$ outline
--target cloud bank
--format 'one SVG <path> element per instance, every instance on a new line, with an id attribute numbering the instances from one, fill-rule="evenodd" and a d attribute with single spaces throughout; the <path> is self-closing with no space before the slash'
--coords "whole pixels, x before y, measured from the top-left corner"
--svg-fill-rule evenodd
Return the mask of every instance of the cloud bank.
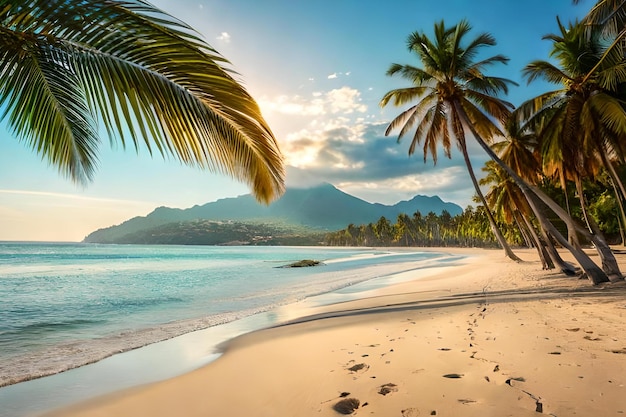
<path id="1" fill-rule="evenodd" d="M 295 124 L 300 129 L 294 129 L 279 138 L 287 167 L 287 186 L 308 186 L 322 182 L 329 182 L 349 193 L 370 201 L 391 203 L 410 198 L 417 194 L 438 195 L 444 199 L 464 206 L 470 204 L 474 191 L 461 155 L 457 148 L 452 150 L 452 159 L 447 159 L 440 148 L 438 163 L 434 165 L 430 156 L 424 161 L 422 150 L 418 147 L 414 156 L 408 157 L 408 149 L 411 139 L 410 134 L 398 144 L 396 131 L 386 138 L 384 134 L 388 121 L 366 117 L 367 106 L 362 103 L 360 91 L 349 87 L 343 87 L 323 92 L 315 92 L 309 95 L 285 96 L 262 100 L 261 105 L 264 111 L 280 115 L 281 121 L 285 118 L 301 118 L 303 123 Z M 479 150 L 472 155 L 475 173 L 480 177 L 480 169 L 487 158 Z"/>

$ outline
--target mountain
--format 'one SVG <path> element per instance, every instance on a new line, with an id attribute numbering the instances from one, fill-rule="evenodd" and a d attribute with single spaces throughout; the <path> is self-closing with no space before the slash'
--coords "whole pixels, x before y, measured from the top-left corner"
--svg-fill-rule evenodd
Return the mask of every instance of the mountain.
<path id="1" fill-rule="evenodd" d="M 199 206 L 183 209 L 160 207 L 144 217 L 136 217 L 128 220 L 119 225 L 97 230 L 88 235 L 84 241 L 94 243 L 136 243 L 137 235 L 147 236 L 149 230 L 169 224 L 201 220 L 255 224 L 266 223 L 285 226 L 289 229 L 298 228 L 319 231 L 339 230 L 350 224 L 366 224 L 377 221 L 382 215 L 394 222 L 398 214 L 405 213 L 411 215 L 417 211 L 426 214 L 431 211 L 439 214 L 446 209 L 451 215 L 461 214 L 462 208 L 455 204 L 443 201 L 437 196 L 430 197 L 419 195 L 408 201 L 402 201 L 392 206 L 370 203 L 341 191 L 330 184 L 325 184 L 307 189 L 289 188 L 280 199 L 268 206 L 261 205 L 250 195 L 222 199 Z"/>

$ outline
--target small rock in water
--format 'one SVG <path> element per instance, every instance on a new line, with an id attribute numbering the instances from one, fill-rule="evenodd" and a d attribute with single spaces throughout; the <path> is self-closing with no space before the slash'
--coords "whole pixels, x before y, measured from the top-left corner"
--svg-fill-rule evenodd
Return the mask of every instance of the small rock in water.
<path id="1" fill-rule="evenodd" d="M 285 268 L 308 267 L 320 265 L 321 263 L 320 261 L 314 260 L 305 259 L 283 266 Z"/>

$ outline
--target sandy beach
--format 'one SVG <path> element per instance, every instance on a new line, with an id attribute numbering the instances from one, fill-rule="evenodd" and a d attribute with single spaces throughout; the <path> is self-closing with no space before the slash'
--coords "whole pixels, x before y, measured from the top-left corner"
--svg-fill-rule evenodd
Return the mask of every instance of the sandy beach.
<path id="1" fill-rule="evenodd" d="M 410 280 L 368 292 L 360 299 L 317 308 L 306 316 L 281 326 L 243 335 L 229 342 L 221 358 L 202 368 L 176 378 L 116 393 L 51 413 L 46 416 L 134 416 L 336 416 L 344 414 L 404 417 L 427 416 L 534 416 L 541 414 L 556 416 L 617 416 L 626 414 L 626 286 L 624 282 L 593 287 L 587 280 L 569 278 L 554 271 L 543 271 L 535 253 L 529 250 L 516 251 L 526 262 L 516 263 L 505 258 L 501 251 L 446 249 L 446 251 L 473 255 L 456 265 L 440 268 L 424 279 Z M 626 271 L 626 255 L 618 255 L 622 271 Z"/>

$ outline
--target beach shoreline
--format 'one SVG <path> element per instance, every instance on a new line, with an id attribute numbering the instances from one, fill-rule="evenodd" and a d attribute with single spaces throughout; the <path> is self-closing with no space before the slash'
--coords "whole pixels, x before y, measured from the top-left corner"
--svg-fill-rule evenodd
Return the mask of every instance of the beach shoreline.
<path id="1" fill-rule="evenodd" d="M 505 258 L 501 251 L 436 249 L 468 256 L 462 264 L 448 267 L 416 281 L 405 280 L 363 293 L 360 298 L 316 307 L 310 315 L 288 323 L 236 337 L 227 344 L 223 355 L 208 365 L 175 378 L 127 390 L 45 414 L 49 416 L 120 416 L 223 415 L 289 416 L 294 415 L 338 416 L 335 406 L 345 399 L 359 404 L 353 414 L 410 417 L 419 415 L 510 416 L 551 415 L 618 415 L 626 413 L 626 360 L 626 303 L 623 296 L 626 286 L 623 282 L 592 287 L 587 280 L 567 278 L 553 271 L 542 271 L 535 253 L 529 250 L 518 251 L 525 262 L 517 264 Z M 623 271 L 626 264 L 624 255 L 617 255 Z"/>
<path id="2" fill-rule="evenodd" d="M 218 345 L 242 334 L 268 327 L 307 314 L 308 309 L 324 304 L 330 304 L 359 297 L 363 291 L 388 285 L 395 282 L 435 273 L 440 264 L 450 265 L 466 256 L 451 254 L 442 249 L 425 251 L 408 248 L 377 248 L 338 249 L 339 258 L 334 252 L 320 267 L 292 270 L 292 274 L 281 273 L 277 279 L 288 279 L 287 284 L 295 282 L 291 275 L 296 274 L 300 282 L 280 289 L 282 297 L 271 306 L 254 307 L 256 311 L 245 310 L 228 312 L 229 316 L 247 316 L 215 326 L 210 325 L 211 317 L 193 318 L 180 322 L 171 322 L 159 327 L 113 335 L 111 342 L 116 344 L 106 343 L 110 338 L 71 342 L 33 353 L 27 351 L 22 354 L 23 360 L 18 357 L 0 361 L 0 379 L 6 383 L 17 376 L 29 380 L 0 387 L 0 417 L 26 417 L 117 391 L 174 377 L 193 370 L 210 362 L 220 355 Z M 175 337 L 157 337 L 170 329 L 183 334 Z M 139 335 L 138 349 L 128 348 Z M 346 269 L 344 265 L 347 260 L 352 265 Z M 274 259 L 277 253 L 272 252 L 269 258 Z M 297 302 L 298 309 L 291 308 Z M 141 337 L 146 331 L 149 337 Z M 308 280 L 301 277 L 315 277 Z"/>
<path id="3" fill-rule="evenodd" d="M 139 320 L 118 324 L 120 320 L 114 317 L 91 316 L 83 314 L 73 332 L 74 317 L 63 317 L 62 311 L 65 300 L 43 312 L 47 314 L 58 308 L 59 314 L 41 318 L 33 314 L 29 322 L 18 322 L 22 318 L 17 315 L 7 318 L 15 328 L 25 330 L 24 335 L 13 329 L 16 340 L 24 340 L 23 344 L 5 345 L 6 350 L 0 356 L 0 388 L 31 380 L 54 375 L 94 363 L 118 354 L 175 338 L 193 332 L 218 326 L 279 309 L 281 305 L 291 304 L 304 299 L 317 299 L 319 295 L 329 293 L 399 272 L 405 269 L 420 269 L 447 256 L 436 253 L 436 258 L 414 259 L 392 265 L 377 262 L 385 257 L 406 253 L 424 253 L 420 251 L 363 249 L 363 255 L 333 258 L 326 262 L 335 266 L 328 265 L 291 272 L 283 270 L 277 275 L 282 284 L 274 284 L 277 288 L 263 289 L 255 292 L 254 287 L 240 290 L 243 294 L 220 295 L 219 289 L 210 292 L 209 297 L 197 297 L 204 305 L 189 305 L 181 310 L 197 312 L 189 313 L 172 312 L 179 316 L 172 318 L 169 311 L 150 310 L 153 314 L 148 322 Z M 175 304 L 184 306 L 185 295 L 175 291 L 143 300 L 139 294 L 115 301 L 115 295 L 90 301 L 89 306 L 102 305 L 106 313 L 107 303 L 114 305 L 111 311 L 127 308 L 124 303 L 128 301 L 133 309 L 135 305 L 141 307 L 142 303 L 167 306 L 171 300 L 175 300 Z M 46 337 L 29 342 L 28 333 L 46 332 L 45 336 L 54 336 L 57 329 L 65 330 L 65 339 L 54 339 L 49 343 L 41 343 Z M 364 259 L 373 261 L 374 265 L 355 267 L 341 272 L 342 262 L 355 259 L 359 262 Z M 89 325 L 90 321 L 97 323 L 115 323 L 107 329 L 80 327 L 83 322 Z M 202 282 L 210 282 L 218 272 L 214 270 L 202 271 Z M 262 267 L 261 282 L 273 268 L 268 260 Z M 152 286 L 144 288 L 146 294 L 152 294 L 159 285 L 158 278 Z M 16 311 L 27 308 L 29 304 L 16 302 L 11 308 Z M 152 281 L 152 277 L 146 278 L 139 273 L 139 277 L 129 277 L 128 286 L 132 280 Z M 295 281 L 292 276 L 306 277 L 312 273 L 316 275 L 314 279 Z M 87 276 L 85 280 L 101 279 L 105 282 L 110 275 L 104 277 Z M 99 288 L 101 294 L 116 290 L 114 283 L 113 288 Z M 242 268 L 237 275 L 246 277 L 249 271 Z M 11 335 L 6 333 L 2 342 L 10 342 Z M 75 268 L 82 271 L 88 267 L 79 263 Z M 270 320 L 260 326 L 267 327 L 276 322 Z M 110 270 L 127 267 L 117 263 Z M 67 310 L 76 309 L 71 299 Z M 176 287 L 170 281 L 162 287 Z M 21 266 L 15 269 L 18 274 L 25 267 Z M 53 272 L 62 276 L 67 270 Z M 249 304 L 245 304 L 247 298 L 253 301 Z M 218 299 L 216 304 L 210 297 Z M 221 302 L 223 306 L 213 307 Z M 99 253 L 95 256 L 107 257 Z M 41 275 L 52 273 L 45 271 Z"/>

